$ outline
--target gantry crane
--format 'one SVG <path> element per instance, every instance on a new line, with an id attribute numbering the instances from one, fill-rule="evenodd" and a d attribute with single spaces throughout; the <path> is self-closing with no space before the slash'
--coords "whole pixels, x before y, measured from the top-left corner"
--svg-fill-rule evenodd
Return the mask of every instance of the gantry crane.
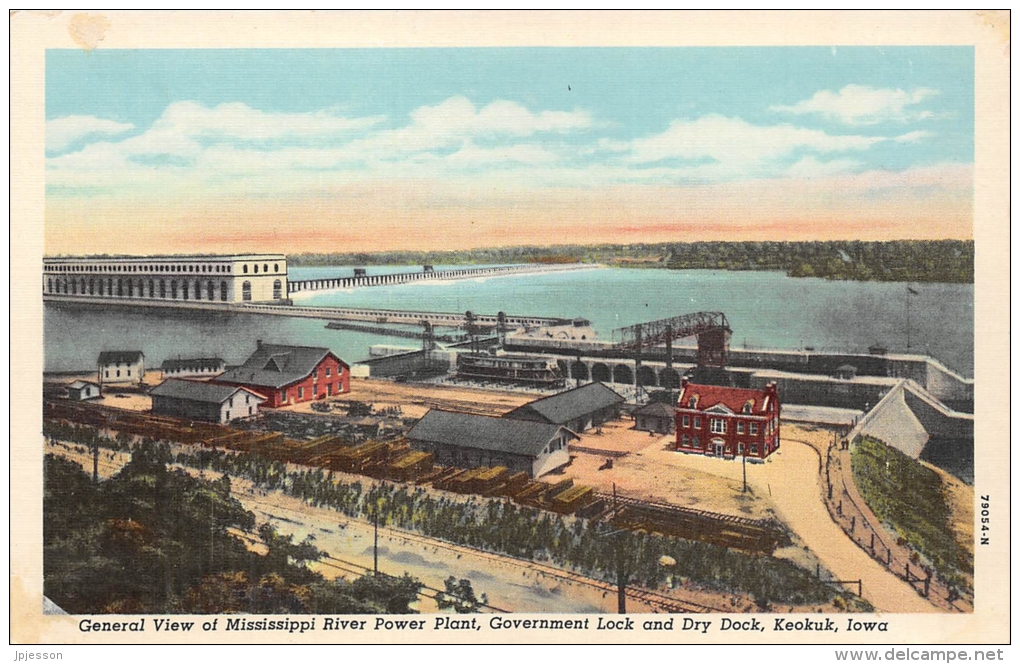
<path id="1" fill-rule="evenodd" d="M 674 317 L 638 324 L 614 330 L 612 334 L 614 349 L 633 350 L 635 363 L 635 386 L 639 394 L 642 388 L 640 381 L 640 372 L 643 349 L 665 343 L 666 351 L 666 368 L 672 369 L 672 342 L 676 339 L 696 337 L 698 342 L 697 361 L 698 368 L 724 368 L 728 359 L 729 340 L 732 332 L 725 315 L 721 312 L 697 312 Z"/>

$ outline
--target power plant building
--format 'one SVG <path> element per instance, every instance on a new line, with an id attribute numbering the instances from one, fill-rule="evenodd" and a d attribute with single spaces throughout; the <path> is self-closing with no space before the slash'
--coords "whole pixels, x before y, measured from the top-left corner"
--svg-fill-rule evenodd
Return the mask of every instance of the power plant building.
<path id="1" fill-rule="evenodd" d="M 236 255 L 170 256 L 130 256 L 62 257 L 45 259 L 42 288 L 44 296 L 86 300 L 93 299 L 157 300 L 166 301 L 221 303 L 270 302 L 287 300 L 287 260 L 283 254 L 240 254 Z"/>

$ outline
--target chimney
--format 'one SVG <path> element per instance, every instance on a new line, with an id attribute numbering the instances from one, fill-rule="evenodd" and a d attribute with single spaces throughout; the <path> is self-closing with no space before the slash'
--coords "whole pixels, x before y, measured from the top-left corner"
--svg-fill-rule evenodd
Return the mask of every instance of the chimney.
<path id="1" fill-rule="evenodd" d="M 685 377 L 682 377 L 680 386 L 682 391 L 688 384 L 688 379 L 685 375 Z"/>
<path id="2" fill-rule="evenodd" d="M 259 349 L 262 347 L 263 343 L 264 342 L 260 339 L 258 339 L 256 340 L 257 348 Z"/>

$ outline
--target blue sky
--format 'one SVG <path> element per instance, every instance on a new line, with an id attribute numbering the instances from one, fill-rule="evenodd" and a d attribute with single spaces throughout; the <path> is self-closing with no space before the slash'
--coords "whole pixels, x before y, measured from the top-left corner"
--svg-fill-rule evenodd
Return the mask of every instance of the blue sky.
<path id="1" fill-rule="evenodd" d="M 424 210 L 457 206 L 463 213 L 436 220 L 470 222 L 464 210 L 506 211 L 508 224 L 522 208 L 560 229 L 595 224 L 603 236 L 628 235 L 621 219 L 637 217 L 648 229 L 669 229 L 679 201 L 693 201 L 688 218 L 710 220 L 713 205 L 754 210 L 803 234 L 811 211 L 831 234 L 833 213 L 862 204 L 882 236 L 895 235 L 891 199 L 928 210 L 957 206 L 935 235 L 969 236 L 969 174 L 973 160 L 973 50 L 969 47 L 838 47 L 744 48 L 224 50 L 48 50 L 46 80 L 48 224 L 87 224 L 77 206 L 117 217 L 167 200 L 201 206 L 206 216 L 225 198 L 237 219 L 244 214 L 242 201 L 287 201 L 356 200 L 320 223 L 324 230 L 358 218 L 420 220 Z M 726 187 L 789 193 L 737 201 Z M 784 209 L 784 199 L 798 205 L 795 215 Z M 718 230 L 740 230 L 722 218 Z M 154 214 L 151 224 L 167 222 L 166 215 Z"/>

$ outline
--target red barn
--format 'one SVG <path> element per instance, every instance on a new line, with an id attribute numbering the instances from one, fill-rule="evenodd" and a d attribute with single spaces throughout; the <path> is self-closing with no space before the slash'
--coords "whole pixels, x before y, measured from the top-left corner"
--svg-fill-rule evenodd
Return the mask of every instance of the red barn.
<path id="1" fill-rule="evenodd" d="M 350 367 L 327 348 L 266 344 L 258 342 L 258 349 L 242 365 L 229 370 L 215 379 L 215 383 L 242 386 L 266 398 L 261 407 L 276 407 L 313 400 L 350 392 Z"/>
<path id="2" fill-rule="evenodd" d="M 752 459 L 764 459 L 780 446 L 780 406 L 774 382 L 762 390 L 746 389 L 696 384 L 683 380 L 676 410 L 676 449 L 682 452 L 732 458 L 745 456 Z"/>

